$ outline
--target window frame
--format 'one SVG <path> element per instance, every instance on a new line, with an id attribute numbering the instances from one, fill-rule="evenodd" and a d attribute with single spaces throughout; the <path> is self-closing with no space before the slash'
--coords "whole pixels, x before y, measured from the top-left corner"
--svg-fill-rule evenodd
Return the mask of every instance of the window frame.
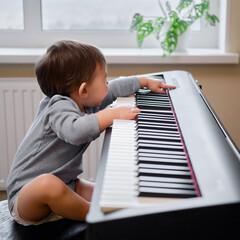
<path id="1" fill-rule="evenodd" d="M 24 22 L 24 30 L 1 30 L 0 47 L 26 47 L 31 48 L 42 47 L 46 47 L 56 40 L 70 38 L 94 44 L 102 48 L 137 48 L 136 33 L 132 33 L 129 31 L 120 30 L 112 31 L 113 30 L 89 31 L 84 30 L 76 31 L 65 31 L 67 30 L 59 31 L 42 30 L 41 17 L 41 0 L 23 0 Z M 226 51 L 226 41 L 227 33 L 226 35 L 227 8 L 228 0 L 214 0 L 213 2 L 219 1 L 219 5 L 220 9 L 219 13 L 221 20 L 219 25 L 219 29 L 215 35 L 218 39 L 213 43 L 205 43 L 204 40 L 206 38 L 204 34 L 210 34 L 208 33 L 198 32 L 192 33 L 196 36 L 193 39 L 190 35 L 190 42 L 195 43 L 198 38 L 200 43 L 204 43 L 202 46 L 191 45 L 188 47 L 201 48 L 221 49 L 222 51 Z M 153 36 L 151 36 L 144 40 L 143 48 L 159 48 L 159 44 Z M 214 32 L 215 28 L 209 33 Z M 208 39 L 212 39 L 212 37 L 208 37 Z"/>

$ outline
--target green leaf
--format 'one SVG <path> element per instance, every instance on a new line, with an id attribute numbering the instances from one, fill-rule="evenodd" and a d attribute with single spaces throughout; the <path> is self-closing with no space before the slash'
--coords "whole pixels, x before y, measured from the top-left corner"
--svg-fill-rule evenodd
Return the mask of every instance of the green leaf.
<path id="1" fill-rule="evenodd" d="M 132 19 L 131 28 L 130 26 L 131 31 L 136 30 L 138 30 L 140 25 L 141 25 L 141 24 L 143 20 L 143 16 L 141 14 L 138 13 L 134 14 L 134 15 Z"/>
<path id="2" fill-rule="evenodd" d="M 163 25 L 164 25 L 164 22 L 165 18 L 161 17 L 160 17 L 156 19 L 153 24 L 153 31 L 157 40 L 159 39 L 159 35 Z"/>
<path id="3" fill-rule="evenodd" d="M 174 11 L 170 11 L 172 12 L 169 12 L 170 21 L 173 22 L 177 20 L 175 19 L 179 19 L 178 14 Z"/>
<path id="4" fill-rule="evenodd" d="M 161 42 L 161 46 L 164 51 L 164 55 L 172 53 L 176 48 L 177 47 L 178 39 L 178 35 L 173 31 L 169 31 L 166 35 L 165 41 Z"/>
<path id="5" fill-rule="evenodd" d="M 180 0 L 180 2 L 177 8 L 179 11 L 184 10 L 182 9 L 186 8 L 192 4 L 193 0 Z"/>
<path id="6" fill-rule="evenodd" d="M 178 19 L 177 20 L 173 22 L 170 28 L 170 31 L 172 31 L 176 33 L 178 35 L 180 35 L 184 33 L 187 28 L 187 26 L 183 23 L 185 22 Z"/>
<path id="7" fill-rule="evenodd" d="M 190 22 L 183 21 L 185 20 L 180 20 L 177 13 L 173 11 L 172 10 L 171 17 L 171 22 L 170 31 L 171 31 L 175 32 L 178 36 L 182 35 L 187 29 L 188 27 L 192 22 L 188 21 Z"/>
<path id="8" fill-rule="evenodd" d="M 137 36 L 138 46 L 141 47 L 143 42 L 144 38 L 148 36 L 152 33 L 154 29 L 152 25 L 152 22 L 150 21 L 145 23 L 144 23 L 140 25 L 138 29 Z"/>
<path id="9" fill-rule="evenodd" d="M 219 23 L 219 20 L 217 16 L 213 15 L 210 15 L 207 11 L 206 13 L 206 17 L 205 18 L 208 23 L 212 26 L 215 26 L 218 21 Z"/>
<path id="10" fill-rule="evenodd" d="M 204 12 L 207 10 L 209 10 L 209 0 L 204 0 L 202 3 L 198 4 L 195 5 L 195 14 L 196 12 L 195 20 L 201 17 L 202 15 L 203 17 Z"/>

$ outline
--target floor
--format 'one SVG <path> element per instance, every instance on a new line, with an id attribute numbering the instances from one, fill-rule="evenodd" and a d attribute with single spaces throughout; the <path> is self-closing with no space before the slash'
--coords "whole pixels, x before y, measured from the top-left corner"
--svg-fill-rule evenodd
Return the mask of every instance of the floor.
<path id="1" fill-rule="evenodd" d="M 4 191 L 0 191 L 0 201 L 8 199 L 7 198 L 7 193 Z"/>

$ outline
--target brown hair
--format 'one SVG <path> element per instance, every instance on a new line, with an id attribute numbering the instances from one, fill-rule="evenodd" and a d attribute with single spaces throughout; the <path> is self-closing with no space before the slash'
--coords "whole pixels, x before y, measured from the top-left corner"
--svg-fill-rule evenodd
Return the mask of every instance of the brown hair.
<path id="1" fill-rule="evenodd" d="M 106 62 L 104 57 L 100 50 L 92 45 L 81 43 L 76 41 L 68 40 L 63 40 L 58 42 L 57 42 L 48 48 L 47 51 L 37 63 L 35 67 L 35 71 L 37 78 L 39 84 L 42 91 L 46 96 L 51 97 L 56 94 L 66 95 L 67 96 L 84 82 L 91 83 L 92 78 L 98 63 L 101 66 L 105 66 Z"/>

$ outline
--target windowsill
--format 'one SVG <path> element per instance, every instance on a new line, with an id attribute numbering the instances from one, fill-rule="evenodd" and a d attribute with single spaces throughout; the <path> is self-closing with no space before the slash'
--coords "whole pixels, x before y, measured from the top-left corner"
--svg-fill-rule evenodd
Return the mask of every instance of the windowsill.
<path id="1" fill-rule="evenodd" d="M 103 48 L 102 51 L 106 58 L 108 64 L 239 64 L 239 53 L 229 53 L 223 52 L 217 49 L 189 49 L 183 52 L 174 52 L 171 56 L 162 57 L 160 49 L 154 48 L 147 48 L 143 49 L 133 48 Z M 45 48 L 0 48 L 0 64 L 34 64 L 42 54 L 44 54 L 46 50 Z"/>

